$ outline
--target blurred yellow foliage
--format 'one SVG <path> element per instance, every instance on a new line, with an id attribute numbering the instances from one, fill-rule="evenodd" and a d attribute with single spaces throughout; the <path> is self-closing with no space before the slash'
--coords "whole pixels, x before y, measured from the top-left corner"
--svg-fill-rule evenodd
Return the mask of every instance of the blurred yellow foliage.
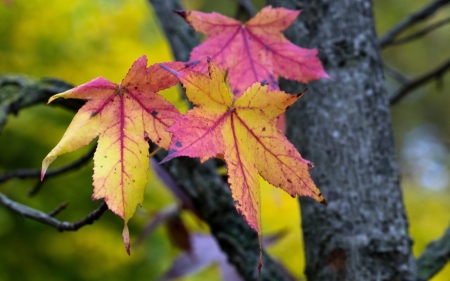
<path id="1" fill-rule="evenodd" d="M 449 227 L 450 221 L 450 194 L 447 190 L 437 191 L 425 190 L 405 180 L 403 183 L 404 196 L 410 227 L 410 234 L 414 241 L 413 251 L 415 256 L 417 257 L 424 251 L 427 244 L 443 235 L 445 230 Z M 446 267 L 429 281 L 448 281 L 450 274 L 450 262 Z"/>

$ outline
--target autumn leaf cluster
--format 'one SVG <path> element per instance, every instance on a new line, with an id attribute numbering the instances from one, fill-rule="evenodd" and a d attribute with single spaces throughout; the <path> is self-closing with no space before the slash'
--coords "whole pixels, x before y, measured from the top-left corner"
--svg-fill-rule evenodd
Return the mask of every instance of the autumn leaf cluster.
<path id="1" fill-rule="evenodd" d="M 127 223 L 134 213 L 137 205 L 142 205 L 149 164 L 149 141 L 169 151 L 162 163 L 181 156 L 200 158 L 202 162 L 210 158 L 220 158 L 226 162 L 228 180 L 236 208 L 250 226 L 257 231 L 261 242 L 261 213 L 259 183 L 262 179 L 294 196 L 308 196 L 322 203 L 327 203 L 307 172 L 313 167 L 312 163 L 304 159 L 276 126 L 277 118 L 303 94 L 288 94 L 280 90 L 278 84 L 278 76 L 306 83 L 313 80 L 328 77 L 317 57 L 317 50 L 300 48 L 287 40 L 282 33 L 296 19 L 300 12 L 267 6 L 245 24 L 216 13 L 209 14 L 193 11 L 176 11 L 196 30 L 207 35 L 207 40 L 193 50 L 189 62 L 173 62 L 157 64 L 148 67 L 145 55 L 136 60 L 121 83 L 115 84 L 101 77 L 50 98 L 49 103 L 58 98 L 75 98 L 87 101 L 75 116 L 61 140 L 43 161 L 41 180 L 49 166 L 59 155 L 76 150 L 98 137 L 98 143 L 94 158 L 93 192 L 92 199 L 104 199 L 110 209 L 124 220 L 123 239 L 129 254 L 130 238 Z M 194 107 L 183 115 L 158 92 L 173 86 L 179 82 L 183 85 L 187 97 Z"/>

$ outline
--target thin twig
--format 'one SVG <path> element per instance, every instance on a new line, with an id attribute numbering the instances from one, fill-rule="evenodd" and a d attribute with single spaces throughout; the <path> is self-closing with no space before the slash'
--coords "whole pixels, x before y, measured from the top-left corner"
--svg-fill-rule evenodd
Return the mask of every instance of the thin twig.
<path id="1" fill-rule="evenodd" d="M 380 42 L 380 46 L 383 48 L 391 44 L 395 39 L 395 37 L 409 27 L 415 24 L 420 21 L 424 20 L 434 14 L 438 10 L 442 7 L 450 3 L 450 0 L 436 0 L 412 14 L 403 20 L 386 33 L 385 35 L 381 37 Z"/>
<path id="2" fill-rule="evenodd" d="M 96 150 L 96 146 L 92 147 L 85 155 L 73 162 L 62 167 L 50 170 L 47 172 L 45 177 L 47 178 L 61 174 L 81 167 L 89 161 L 92 157 Z M 26 178 L 39 178 L 41 174 L 41 170 L 35 169 L 20 169 L 18 170 L 10 171 L 6 172 L 0 176 L 0 183 L 5 182 L 13 178 L 25 179 Z M 28 193 L 31 193 L 30 196 L 34 195 L 36 192 L 32 190 Z"/>
<path id="3" fill-rule="evenodd" d="M 60 205 L 50 212 L 49 211 L 48 216 L 53 217 L 54 217 L 60 213 L 62 211 L 66 209 L 69 204 L 69 202 L 65 202 L 61 204 Z"/>
<path id="4" fill-rule="evenodd" d="M 28 218 L 55 228 L 61 231 L 75 231 L 84 226 L 92 223 L 100 218 L 107 209 L 107 206 L 105 202 L 102 202 L 97 209 L 92 212 L 83 219 L 77 221 L 72 223 L 68 222 L 62 222 L 43 212 L 29 207 L 16 202 L 8 198 L 4 194 L 0 193 L 0 203 L 9 209 L 25 218 Z"/>
<path id="5" fill-rule="evenodd" d="M 417 261 L 417 264 L 419 280 L 429 280 L 445 266 L 450 260 L 450 226 L 449 226 L 443 236 L 437 240 L 433 241 L 429 244 L 427 246 L 424 252 L 420 256 Z"/>
<path id="6" fill-rule="evenodd" d="M 390 65 L 384 64 L 384 68 L 387 74 L 388 74 L 391 76 L 400 83 L 404 85 L 408 84 L 410 81 L 411 80 L 402 73 Z"/>
<path id="7" fill-rule="evenodd" d="M 29 189 L 27 193 L 29 197 L 33 197 L 34 196 L 40 191 L 42 187 L 44 182 L 39 180 L 38 180 L 34 186 L 33 188 Z"/>
<path id="8" fill-rule="evenodd" d="M 444 24 L 450 23 L 450 17 L 446 18 L 433 24 L 411 35 L 400 38 L 390 43 L 390 45 L 397 45 L 409 42 L 413 40 L 418 39 L 422 37 L 440 27 L 446 25 Z"/>
<path id="9" fill-rule="evenodd" d="M 435 78 L 440 78 L 446 71 L 450 69 L 450 58 L 445 63 L 425 74 L 414 79 L 413 79 L 402 87 L 395 93 L 389 98 L 391 106 L 397 103 L 405 96 L 410 92 L 428 82 Z"/>

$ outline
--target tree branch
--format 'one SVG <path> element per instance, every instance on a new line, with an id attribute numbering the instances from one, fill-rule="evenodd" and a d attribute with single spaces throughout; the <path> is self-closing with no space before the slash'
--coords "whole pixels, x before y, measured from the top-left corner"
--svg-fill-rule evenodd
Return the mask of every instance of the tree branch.
<path id="1" fill-rule="evenodd" d="M 74 170 L 81 167 L 85 164 L 91 159 L 95 152 L 97 146 L 94 146 L 84 155 L 82 157 L 71 163 L 55 169 L 49 170 L 46 174 L 46 178 L 52 177 L 69 171 Z M 41 174 L 41 170 L 37 169 L 19 169 L 21 170 L 10 171 L 4 172 L 6 173 L 0 175 L 0 183 L 5 182 L 13 178 L 18 178 L 22 179 L 29 178 L 39 178 Z M 33 196 L 35 192 L 32 194 Z"/>
<path id="2" fill-rule="evenodd" d="M 60 93 L 73 88 L 73 86 L 61 80 L 52 78 L 44 78 L 39 80 L 35 80 L 25 76 L 11 75 L 0 76 L 0 133 L 3 128 L 10 113 L 15 114 L 20 110 L 29 106 L 45 102 L 53 95 Z M 77 110 L 85 103 L 81 100 L 69 99 L 58 99 L 54 104 L 61 105 L 72 110 Z"/>
<path id="3" fill-rule="evenodd" d="M 411 35 L 400 38 L 390 43 L 390 45 L 397 45 L 409 42 L 413 40 L 418 39 L 433 31 L 438 28 L 443 26 L 448 23 L 450 23 L 450 17 L 446 18 L 433 24 Z"/>
<path id="4" fill-rule="evenodd" d="M 417 261 L 418 274 L 421 281 L 429 280 L 445 266 L 450 260 L 450 226 L 449 226 L 443 236 L 437 240 L 433 241 L 427 246 L 425 250 L 420 256 Z"/>
<path id="5" fill-rule="evenodd" d="M 450 69 L 450 58 L 446 62 L 434 69 L 416 78 L 411 80 L 403 86 L 396 92 L 389 97 L 390 104 L 392 105 L 396 104 L 409 93 L 419 87 L 435 78 L 440 78 L 444 75 L 446 71 Z"/>
<path id="6" fill-rule="evenodd" d="M 402 73 L 390 65 L 384 64 L 384 68 L 385 72 L 391 76 L 400 83 L 404 85 L 408 84 L 410 81 L 411 80 Z"/>
<path id="7" fill-rule="evenodd" d="M 53 95 L 73 88 L 73 86 L 61 80 L 52 78 L 45 78 L 36 80 L 23 76 L 4 75 L 0 77 L 0 132 L 6 122 L 10 113 L 17 114 L 20 110 L 30 106 L 46 102 Z M 88 224 L 91 224 L 100 217 L 107 208 L 104 202 L 94 211 L 85 218 L 74 223 L 58 221 L 53 217 L 66 208 L 66 204 L 61 205 L 57 208 L 48 214 L 42 212 L 16 202 L 8 198 L 3 194 L 0 193 L 0 203 L 12 211 L 17 213 L 24 217 L 49 225 L 61 231 L 74 231 Z M 56 169 L 48 171 L 47 177 L 55 176 L 73 169 L 79 168 L 92 157 L 95 147 L 84 156 L 72 163 Z M 0 183 L 4 182 L 12 178 L 40 177 L 40 170 L 33 169 L 27 170 L 19 170 L 7 172 L 0 176 Z M 54 103 L 71 110 L 77 110 L 85 103 L 81 100 L 69 100 L 61 99 Z M 30 191 L 30 196 L 39 190 L 39 185 Z"/>
<path id="8" fill-rule="evenodd" d="M 396 36 L 402 32 L 409 27 L 417 23 L 426 19 L 432 15 L 438 10 L 442 7 L 450 3 L 450 0 L 436 0 L 412 14 L 407 17 L 381 37 L 380 41 L 380 45 L 382 48 L 386 47 L 394 42 Z"/>
<path id="9" fill-rule="evenodd" d="M 43 212 L 29 207 L 16 202 L 8 198 L 4 194 L 0 193 L 0 203 L 9 209 L 25 218 L 28 218 L 55 228 L 61 231 L 75 231 L 84 226 L 92 223 L 100 218 L 107 209 L 107 206 L 105 202 L 102 202 L 99 207 L 83 219 L 77 221 L 72 223 L 68 222 L 63 222 L 58 220 L 54 218 L 54 211 L 49 214 Z"/>

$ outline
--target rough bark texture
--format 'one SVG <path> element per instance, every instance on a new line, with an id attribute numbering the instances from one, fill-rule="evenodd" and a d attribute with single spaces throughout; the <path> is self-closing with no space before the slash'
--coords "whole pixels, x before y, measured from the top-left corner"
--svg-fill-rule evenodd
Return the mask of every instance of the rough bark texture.
<path id="1" fill-rule="evenodd" d="M 314 82 L 308 85 L 309 89 L 305 97 L 288 111 L 288 136 L 305 158 L 316 163 L 311 175 L 329 203 L 326 208 L 315 202 L 301 197 L 301 208 L 306 260 L 306 274 L 309 281 L 353 280 L 415 280 L 415 262 L 411 253 L 411 240 L 408 233 L 408 225 L 399 184 L 399 176 L 395 160 L 391 121 L 379 50 L 379 46 L 374 26 L 371 0 L 322 0 L 310 1 L 268 0 L 270 5 L 303 10 L 302 14 L 286 34 L 289 39 L 302 47 L 319 48 L 321 59 L 327 72 L 333 79 Z M 285 81 L 281 87 L 288 92 L 298 92 L 305 86 Z"/>

